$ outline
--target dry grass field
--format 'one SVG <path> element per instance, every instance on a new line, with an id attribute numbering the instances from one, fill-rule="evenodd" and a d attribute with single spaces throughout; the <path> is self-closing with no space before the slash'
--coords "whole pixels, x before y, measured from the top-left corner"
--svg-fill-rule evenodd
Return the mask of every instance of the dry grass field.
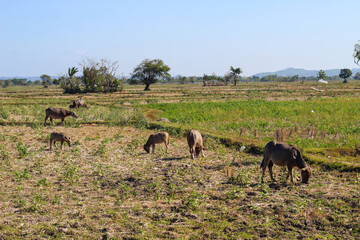
<path id="1" fill-rule="evenodd" d="M 252 86 L 243 84 L 237 87 L 211 88 L 155 85 L 150 93 L 141 92 L 142 87 L 127 87 L 124 93 L 83 95 L 84 99 L 91 104 L 89 109 L 76 110 L 81 119 L 67 118 L 65 126 L 58 125 L 43 127 L 44 109 L 50 106 L 60 106 L 67 107 L 74 96 L 61 94 L 59 88 L 37 89 L 16 88 L 1 90 L 0 121 L 0 239 L 260 239 L 360 239 L 360 173 L 353 171 L 343 171 L 312 163 L 313 174 L 308 184 L 301 184 L 299 169 L 293 170 L 296 182 L 293 186 L 286 179 L 286 169 L 274 166 L 276 182 L 271 182 L 267 171 L 264 183 L 260 183 L 261 172 L 259 168 L 262 156 L 220 144 L 217 138 L 205 137 L 205 156 L 191 160 L 185 137 L 181 134 L 170 133 L 170 145 L 167 153 L 163 145 L 157 146 L 155 154 L 146 154 L 142 147 L 150 134 L 159 130 L 147 128 L 146 119 L 141 115 L 143 104 L 167 102 L 206 102 L 210 99 L 221 102 L 230 99 L 246 100 L 250 98 L 264 98 L 275 101 L 293 98 L 308 98 L 308 86 L 301 86 L 291 96 L 291 85 L 278 86 L 283 92 L 273 91 L 270 84 Z M 310 93 L 319 98 L 356 98 L 360 92 L 355 83 L 323 93 Z M 67 133 L 72 139 L 71 147 L 64 145 L 61 151 L 59 145 L 49 151 L 49 134 L 54 131 Z M 324 152 L 314 149 L 311 154 L 321 157 Z M 356 155 L 351 161 L 356 165 Z M 219 91 L 229 93 L 219 95 Z M 328 96 L 329 92 L 337 96 Z"/>

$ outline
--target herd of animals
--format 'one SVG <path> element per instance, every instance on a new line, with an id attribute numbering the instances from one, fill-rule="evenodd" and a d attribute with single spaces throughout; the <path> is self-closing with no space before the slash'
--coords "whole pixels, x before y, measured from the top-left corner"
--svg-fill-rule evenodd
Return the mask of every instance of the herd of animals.
<path id="1" fill-rule="evenodd" d="M 261 181 L 263 182 L 266 168 L 268 168 L 272 180 L 275 181 L 272 170 L 274 164 L 280 166 L 286 166 L 288 169 L 287 180 L 290 176 L 291 183 L 294 183 L 292 171 L 293 167 L 298 167 L 301 171 L 302 182 L 307 184 L 312 172 L 310 167 L 305 162 L 299 149 L 292 145 L 285 143 L 271 141 L 265 145 L 263 159 L 260 167 L 262 170 L 262 176 Z M 203 139 L 201 133 L 195 130 L 190 130 L 187 134 L 187 141 L 192 160 L 193 159 L 201 154 L 204 158 L 205 156 L 203 150 Z M 67 110 L 63 108 L 47 108 L 45 111 L 46 114 L 44 124 L 46 127 L 46 122 L 49 118 L 51 122 L 54 125 L 53 119 L 61 119 L 63 125 L 65 117 L 70 116 L 77 118 L 79 117 L 75 112 Z M 150 135 L 143 149 L 148 153 L 150 153 L 150 146 L 152 149 L 152 153 L 154 153 L 156 144 L 164 143 L 167 151 L 169 140 L 169 134 L 166 132 L 160 132 Z M 62 149 L 63 143 L 66 142 L 70 148 L 71 144 L 71 139 L 65 133 L 59 132 L 54 132 L 50 134 L 50 151 L 53 143 L 55 147 L 56 141 L 61 143 L 60 149 Z M 78 99 L 73 101 L 73 104 L 69 106 L 69 108 L 88 107 L 84 100 Z"/>

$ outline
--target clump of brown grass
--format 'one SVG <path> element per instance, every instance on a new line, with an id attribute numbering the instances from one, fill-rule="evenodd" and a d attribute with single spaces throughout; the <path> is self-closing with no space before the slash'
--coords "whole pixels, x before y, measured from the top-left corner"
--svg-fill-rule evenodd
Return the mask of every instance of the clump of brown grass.
<path id="1" fill-rule="evenodd" d="M 224 171 L 227 177 L 229 178 L 233 178 L 235 176 L 236 170 L 234 168 L 227 166 L 224 168 Z"/>
<path id="2" fill-rule="evenodd" d="M 336 140 L 340 138 L 340 133 L 339 135 L 338 130 L 335 134 L 335 135 L 332 136 L 332 140 Z"/>
<path id="3" fill-rule="evenodd" d="M 276 141 L 281 142 L 285 141 L 286 139 L 286 130 L 283 128 L 279 129 L 276 129 L 275 132 L 274 136 L 276 140 Z"/>
<path id="4" fill-rule="evenodd" d="M 245 135 L 247 131 L 245 128 L 241 127 L 240 130 L 240 135 Z"/>
<path id="5" fill-rule="evenodd" d="M 326 131 L 321 131 L 320 133 L 320 137 L 323 139 L 324 139 L 328 136 L 327 135 Z"/>
<path id="6" fill-rule="evenodd" d="M 259 133 L 258 129 L 255 129 L 254 132 L 254 137 L 257 138 L 259 137 Z"/>
<path id="7" fill-rule="evenodd" d="M 145 115 L 146 117 L 154 121 L 158 119 L 158 115 L 162 112 L 159 110 L 152 109 L 148 111 L 145 113 Z"/>
<path id="8" fill-rule="evenodd" d="M 242 162 L 241 158 L 237 159 L 237 158 L 238 157 L 234 156 L 232 161 L 232 165 L 239 167 L 242 167 Z"/>
<path id="9" fill-rule="evenodd" d="M 356 144 L 355 145 L 355 156 L 360 155 L 360 146 Z"/>

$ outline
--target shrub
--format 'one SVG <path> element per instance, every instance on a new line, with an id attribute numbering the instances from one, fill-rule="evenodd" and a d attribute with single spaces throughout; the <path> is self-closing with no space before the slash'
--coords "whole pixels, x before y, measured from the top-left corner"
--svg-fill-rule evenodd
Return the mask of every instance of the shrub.
<path id="1" fill-rule="evenodd" d="M 28 149 L 21 141 L 19 143 L 18 141 L 17 148 L 17 149 L 19 153 L 20 158 L 22 158 L 28 155 L 29 154 Z"/>
<path id="2" fill-rule="evenodd" d="M 5 120 L 7 120 L 10 116 L 10 114 L 5 108 L 1 107 L 0 108 L 0 116 Z"/>

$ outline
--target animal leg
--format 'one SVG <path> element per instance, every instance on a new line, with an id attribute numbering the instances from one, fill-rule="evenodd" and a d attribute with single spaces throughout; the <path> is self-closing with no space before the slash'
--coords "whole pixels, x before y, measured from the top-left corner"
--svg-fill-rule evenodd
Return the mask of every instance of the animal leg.
<path id="1" fill-rule="evenodd" d="M 54 118 L 50 117 L 50 120 L 53 125 L 55 125 L 53 121 L 53 119 Z"/>
<path id="2" fill-rule="evenodd" d="M 46 126 L 46 122 L 48 118 L 48 116 L 45 117 L 44 126 Z"/>
<path id="3" fill-rule="evenodd" d="M 63 141 L 64 140 L 61 140 L 61 144 L 60 148 L 62 151 Z"/>
<path id="4" fill-rule="evenodd" d="M 195 147 L 190 147 L 190 148 L 191 159 L 195 159 L 194 158 Z"/>
<path id="5" fill-rule="evenodd" d="M 62 121 L 61 124 L 64 125 L 64 117 L 62 117 Z"/>
<path id="6" fill-rule="evenodd" d="M 273 170 L 272 172 L 273 165 L 274 165 L 272 161 L 270 161 L 268 165 L 269 170 L 271 179 L 273 180 L 271 181 L 276 181 L 273 176 Z"/>
<path id="7" fill-rule="evenodd" d="M 153 144 L 152 147 L 152 153 L 156 152 L 155 151 L 155 144 Z"/>
<path id="8" fill-rule="evenodd" d="M 261 164 L 262 174 L 261 179 L 261 183 L 263 183 L 263 181 L 265 174 L 266 167 L 265 166 L 265 159 L 264 157 Z"/>
<path id="9" fill-rule="evenodd" d="M 52 139 L 50 139 L 50 150 L 52 150 Z"/>
<path id="10" fill-rule="evenodd" d="M 200 147 L 200 150 L 202 157 L 205 157 L 204 150 L 203 152 L 203 147 Z"/>
<path id="11" fill-rule="evenodd" d="M 168 144 L 165 140 L 166 153 L 168 149 Z"/>
<path id="12" fill-rule="evenodd" d="M 288 173 L 290 176 L 291 183 L 294 184 L 292 171 L 292 167 L 288 166 Z"/>
<path id="13" fill-rule="evenodd" d="M 267 155 L 265 154 L 264 153 L 264 157 L 263 159 L 261 167 L 262 165 L 262 177 L 261 181 L 263 184 L 263 179 L 265 175 L 265 171 L 268 166 L 270 161 Z M 270 169 L 269 170 L 270 172 Z"/>

